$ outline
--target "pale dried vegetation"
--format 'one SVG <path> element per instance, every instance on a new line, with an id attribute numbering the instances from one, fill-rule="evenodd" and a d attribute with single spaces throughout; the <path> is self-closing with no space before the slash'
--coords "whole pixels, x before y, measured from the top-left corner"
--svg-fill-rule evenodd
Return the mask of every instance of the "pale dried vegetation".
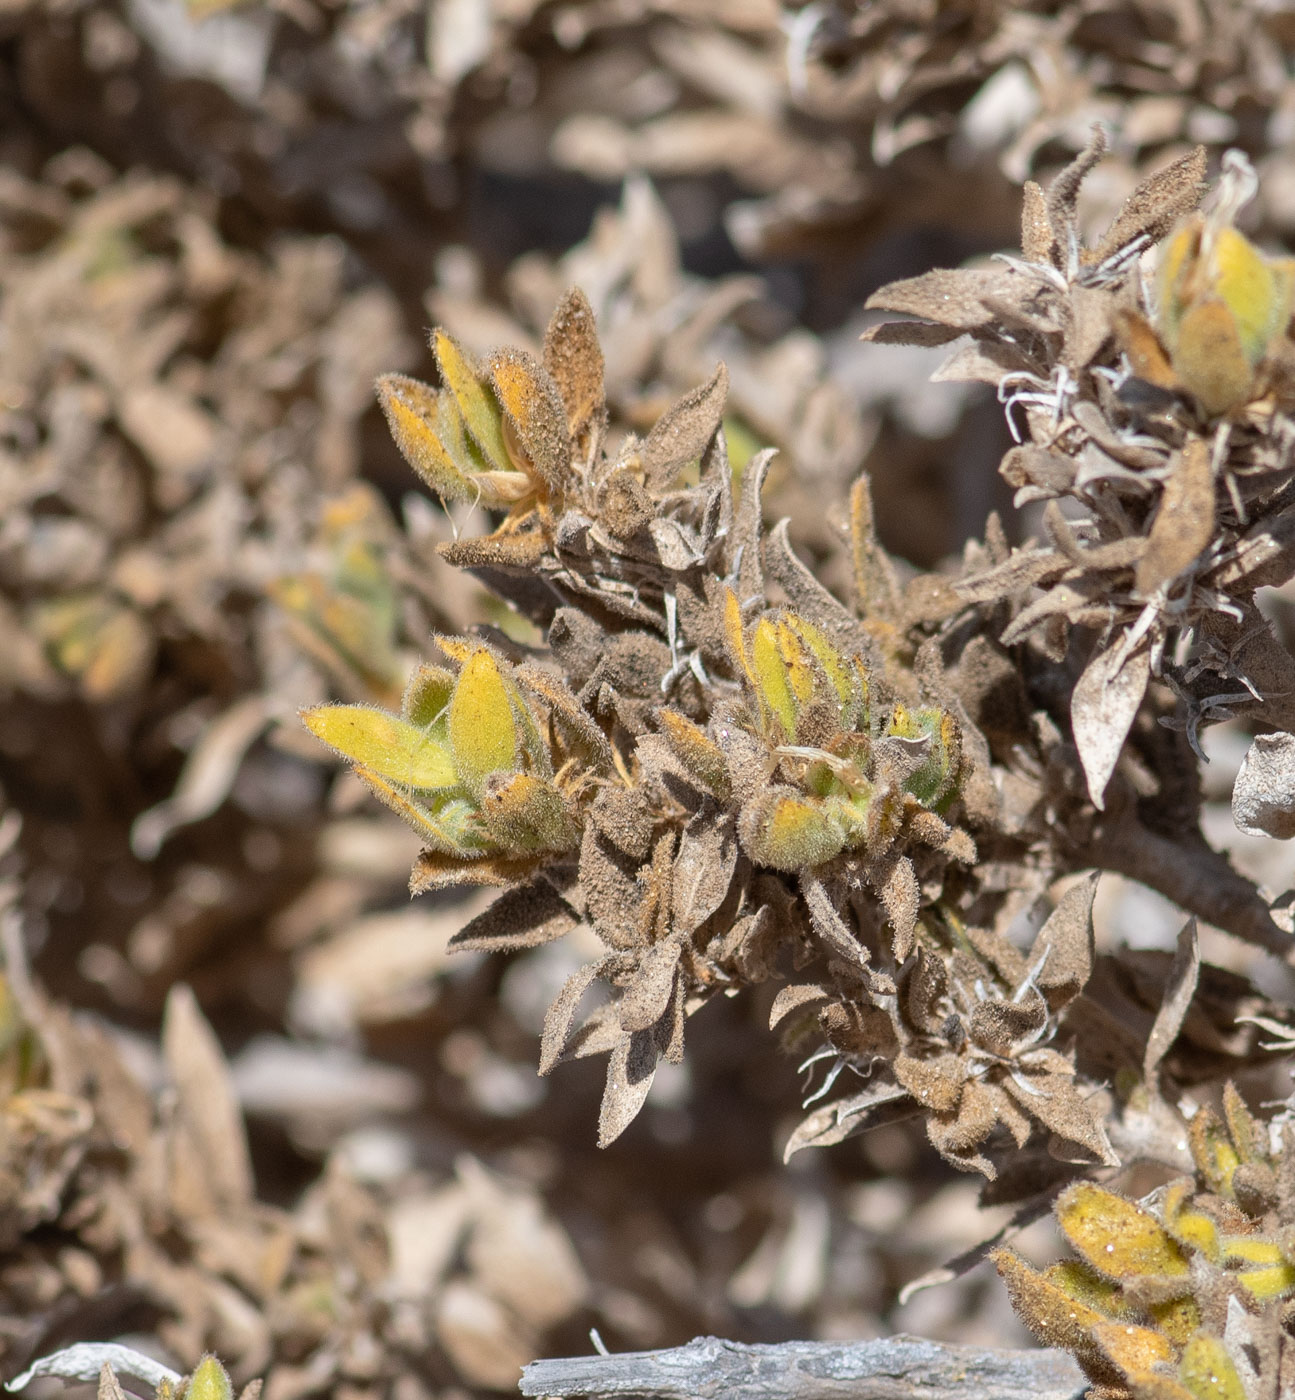
<path id="1" fill-rule="evenodd" d="M 266 1399 L 445 1400 L 508 1390 L 539 1355 L 670 1346 L 706 1332 L 752 1341 L 917 1332 L 945 1341 L 1042 1342 L 1072 1352 L 1105 1400 L 1267 1400 L 1291 1389 L 1295 1350 L 1292 1099 L 1295 782 L 1295 297 L 1290 8 L 1187 3 L 505 3 L 11 0 L 0 6 L 0 1213 L 0 1357 L 7 1377 L 66 1343 L 128 1338 L 167 1360 L 158 1395 L 217 1400 L 262 1377 Z"/>

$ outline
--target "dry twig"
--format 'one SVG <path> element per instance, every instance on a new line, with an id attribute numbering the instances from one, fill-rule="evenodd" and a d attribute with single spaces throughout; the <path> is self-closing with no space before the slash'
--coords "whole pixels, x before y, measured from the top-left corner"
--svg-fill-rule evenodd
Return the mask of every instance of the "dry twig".
<path id="1" fill-rule="evenodd" d="M 1069 1357 L 1056 1350 L 1027 1351 L 941 1344 L 899 1334 L 894 1337 L 851 1343 L 797 1341 L 773 1345 L 747 1345 L 712 1337 L 696 1338 L 684 1346 L 666 1350 L 539 1360 L 526 1367 L 519 1387 L 525 1396 L 598 1397 L 675 1397 L 702 1400 L 723 1395 L 728 1400 L 917 1400 L 1076 1400 L 1084 1391 L 1083 1375 Z"/>

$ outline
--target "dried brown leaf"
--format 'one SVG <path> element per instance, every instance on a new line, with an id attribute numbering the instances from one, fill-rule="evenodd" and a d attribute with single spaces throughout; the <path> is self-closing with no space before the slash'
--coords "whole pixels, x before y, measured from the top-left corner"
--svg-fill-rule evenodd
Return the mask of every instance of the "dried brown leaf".
<path id="1" fill-rule="evenodd" d="M 581 434 L 604 413 L 604 360 L 597 333 L 594 314 L 587 298 L 581 288 L 573 287 L 567 291 L 554 311 L 545 334 L 543 349 L 543 365 L 557 386 L 565 406 L 568 431 L 572 440 L 578 440 Z"/>
<path id="2" fill-rule="evenodd" d="M 178 1120 L 199 1153 L 206 1182 L 215 1202 L 229 1207 L 249 1203 L 253 1193 L 253 1177 L 244 1124 L 221 1046 L 189 987 L 177 983 L 168 995 L 162 1030 L 162 1047 L 169 1074 L 176 1088 Z"/>
<path id="3" fill-rule="evenodd" d="M 868 951 L 847 926 L 822 880 L 811 874 L 801 874 L 800 883 L 812 927 L 829 951 L 851 966 L 862 966 L 869 961 Z"/>
<path id="4" fill-rule="evenodd" d="M 504 892 L 484 911 L 472 919 L 449 939 L 449 951 L 495 952 L 540 946 L 560 938 L 578 924 L 577 918 L 548 882 L 537 878 L 529 884 Z"/>
<path id="5" fill-rule="evenodd" d="M 872 343 L 930 347 L 946 344 L 965 333 L 960 327 L 931 323 L 926 320 L 880 322 L 866 328 L 860 336 L 861 340 Z"/>
<path id="6" fill-rule="evenodd" d="M 1199 205 L 1204 189 L 1207 155 L 1205 147 L 1198 145 L 1194 150 L 1141 182 L 1125 202 L 1115 220 L 1092 253 L 1091 260 L 1098 264 L 1139 237 L 1144 237 L 1148 246 L 1163 239 L 1179 220 Z"/>
<path id="7" fill-rule="evenodd" d="M 1094 953 L 1093 907 L 1099 876 L 1098 872 L 1093 872 L 1067 889 L 1035 938 L 1028 961 L 1035 970 L 1033 979 L 1052 1011 L 1060 1011 L 1082 991 L 1092 973 Z"/>
<path id="8" fill-rule="evenodd" d="M 689 463 L 700 458 L 720 425 L 728 392 L 728 376 L 726 366 L 721 362 L 708 382 L 678 399 L 657 421 L 640 449 L 640 458 L 649 490 L 660 492 L 671 486 L 679 472 Z"/>
<path id="9" fill-rule="evenodd" d="M 903 854 L 891 854 L 881 867 L 870 872 L 870 880 L 880 896 L 893 933 L 892 954 L 897 964 L 902 964 L 913 951 L 917 918 L 921 904 L 921 891 L 911 860 Z"/>
<path id="10" fill-rule="evenodd" d="M 864 308 L 906 313 L 960 332 L 971 330 L 994 323 L 996 313 L 984 304 L 987 297 L 1003 298 L 1010 301 L 1020 294 L 1023 282 L 1019 275 L 1004 267 L 973 269 L 936 269 L 917 277 L 887 284 L 868 298 Z"/>
<path id="11" fill-rule="evenodd" d="M 1084 1150 L 1085 1160 L 1093 1160 L 1109 1166 L 1119 1165 L 1119 1159 L 1107 1137 L 1103 1121 L 1100 1098 L 1086 1097 L 1083 1088 L 1070 1076 L 1062 1073 L 1030 1074 L 1028 1091 L 1009 1075 L 1000 1080 L 1002 1087 L 1031 1118 L 1035 1119 L 1059 1138 Z"/>
<path id="12" fill-rule="evenodd" d="M 1027 180 L 1023 188 L 1021 244 L 1023 255 L 1027 261 L 1058 266 L 1058 258 L 1053 231 L 1048 215 L 1046 197 L 1041 187 L 1034 180 Z"/>
<path id="13" fill-rule="evenodd" d="M 632 980 L 617 1003 L 621 1027 L 628 1032 L 645 1031 L 656 1025 L 665 1014 L 674 991 L 676 974 L 682 950 L 682 938 L 671 937 L 655 944 L 641 956 Z"/>
<path id="14" fill-rule="evenodd" d="M 893 562 L 877 540 L 870 479 L 865 472 L 855 481 L 849 496 L 851 547 L 858 612 L 865 618 L 878 618 L 895 623 L 903 616 L 903 601 L 898 578 Z"/>
<path id="15" fill-rule="evenodd" d="M 488 359 L 487 368 L 498 398 L 532 473 L 560 498 L 568 486 L 571 474 L 571 446 L 565 405 L 556 385 L 538 361 L 524 351 L 510 348 L 498 351 Z"/>
<path id="16" fill-rule="evenodd" d="M 874 1077 L 874 1081 L 856 1094 L 814 1110 L 805 1117 L 788 1138 L 783 1155 L 784 1163 L 802 1148 L 832 1146 L 865 1129 L 869 1115 L 873 1109 L 901 1101 L 909 1096 L 906 1089 L 883 1078 Z"/>
<path id="17" fill-rule="evenodd" d="M 587 911 L 600 938 L 612 948 L 627 949 L 638 946 L 642 940 L 639 924 L 639 914 L 643 899 L 643 891 L 638 881 L 638 863 L 619 850 L 590 823 L 585 827 L 580 856 L 580 885 L 585 894 Z"/>
<path id="18" fill-rule="evenodd" d="M 937 1113 L 950 1113 L 957 1109 L 967 1075 L 967 1065 L 960 1056 L 950 1053 L 921 1057 L 901 1051 L 892 1062 L 891 1070 L 899 1084 L 924 1108 Z"/>
<path id="19" fill-rule="evenodd" d="M 770 1010 L 769 1026 L 770 1030 L 776 1029 L 779 1024 L 789 1016 L 810 1008 L 817 1010 L 831 1000 L 831 994 L 823 987 L 817 984 L 792 984 L 782 988 L 775 997 Z"/>
<path id="20" fill-rule="evenodd" d="M 623 1035 L 609 1057 L 607 1076 L 600 1112 L 598 1139 L 599 1146 L 604 1148 L 617 1139 L 638 1114 L 651 1088 L 660 1052 L 652 1032 L 646 1030 Z"/>
<path id="21" fill-rule="evenodd" d="M 1075 741 L 1084 770 L 1091 800 L 1099 810 L 1103 809 L 1105 790 L 1117 764 L 1126 737 L 1142 702 L 1150 676 L 1150 650 L 1145 641 L 1128 652 L 1120 639 L 1113 639 L 1111 643 L 1096 652 L 1076 684 L 1071 699 L 1071 716 Z"/>
<path id="22" fill-rule="evenodd" d="M 1030 1038 L 1044 1026 L 1047 1020 L 1048 1009 L 1041 995 L 1036 994 L 1020 1002 L 994 999 L 978 1002 L 967 1019 L 967 1030 L 973 1041 L 979 1046 L 998 1056 L 1006 1058 L 1024 1041 Z"/>
<path id="23" fill-rule="evenodd" d="M 675 860 L 671 894 L 673 925 L 681 933 L 690 934 L 719 909 L 729 891 L 738 858 L 738 845 L 731 819 L 721 819 L 718 809 L 708 806 L 698 813 L 681 835 Z"/>
<path id="24" fill-rule="evenodd" d="M 1256 735 L 1246 754 L 1235 782 L 1232 798 L 1232 813 L 1238 829 L 1250 836 L 1265 836 L 1285 840 L 1295 836 L 1295 737 L 1288 733 Z"/>
<path id="25" fill-rule="evenodd" d="M 463 885 L 510 886 L 529 876 L 537 864 L 535 858 L 511 859 L 490 857 L 468 860 L 425 849 L 417 858 L 412 869 L 409 884 L 410 893 L 416 895 L 432 890 L 452 888 Z"/>
<path id="26" fill-rule="evenodd" d="M 1188 920 L 1178 934 L 1174 957 L 1165 985 L 1163 997 L 1148 1039 L 1143 1061 L 1143 1079 L 1148 1086 L 1156 1086 L 1159 1066 L 1180 1032 L 1196 991 L 1201 967 L 1195 918 Z"/>
<path id="27" fill-rule="evenodd" d="M 584 964 L 568 977 L 557 997 L 546 1012 L 543 1028 L 538 1069 L 540 1075 L 546 1075 L 559 1063 L 565 1050 L 579 1003 L 590 986 L 606 967 L 606 959 Z"/>
<path id="28" fill-rule="evenodd" d="M 814 575 L 796 554 L 790 542 L 788 519 L 782 519 L 767 534 L 761 556 L 765 572 L 785 593 L 791 609 L 827 632 L 837 644 L 848 650 L 853 649 L 874 662 L 876 648 L 857 620 Z"/>
<path id="29" fill-rule="evenodd" d="M 1135 587 L 1146 596 L 1173 580 L 1196 560 L 1211 542 L 1215 531 L 1215 486 L 1211 463 L 1211 446 L 1201 438 L 1191 438 L 1184 447 L 1163 488 L 1160 505 L 1150 529 L 1146 553 L 1138 562 L 1135 573 Z"/>
<path id="30" fill-rule="evenodd" d="M 1076 238 L 1076 215 L 1078 195 L 1083 181 L 1106 152 L 1108 143 L 1104 128 L 1094 122 L 1085 148 L 1051 181 L 1046 196 L 1046 214 L 1063 259 L 1071 240 Z"/>

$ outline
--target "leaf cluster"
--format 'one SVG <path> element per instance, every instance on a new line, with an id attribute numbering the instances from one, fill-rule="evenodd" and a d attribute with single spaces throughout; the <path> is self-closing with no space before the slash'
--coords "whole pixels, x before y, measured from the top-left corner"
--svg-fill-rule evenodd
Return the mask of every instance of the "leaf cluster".
<path id="1" fill-rule="evenodd" d="M 1295 1381 L 1295 1231 L 1295 1140 L 1288 1117 L 1257 1121 L 1230 1081 L 1224 1089 L 1222 1119 L 1207 1107 L 1199 1109 L 1188 1126 L 1188 1141 L 1196 1175 L 1177 1179 L 1139 1203 L 1091 1182 L 1074 1183 L 1058 1198 L 1055 1217 L 1077 1257 L 1037 1272 L 1008 1249 L 993 1256 L 1019 1314 L 1041 1341 L 1071 1351 L 1095 1383 L 1093 1394 L 1113 1400 L 1240 1400 L 1286 1393 Z"/>
<path id="2" fill-rule="evenodd" d="M 722 424 L 726 371 L 676 402 L 645 435 L 608 446 L 599 349 L 585 298 L 572 291 L 553 316 L 540 358 L 501 352 L 478 365 L 440 331 L 433 338 L 444 379 L 440 390 L 387 377 L 378 388 L 398 443 L 429 484 L 452 499 L 475 493 L 504 514 L 492 533 L 442 547 L 545 630 L 546 648 L 529 650 L 490 630 L 476 640 L 439 640 L 455 669 L 424 665 L 411 680 L 399 715 L 360 705 L 315 707 L 303 717 L 424 840 L 413 889 L 466 881 L 507 885 L 506 894 L 453 938 L 456 949 L 531 948 L 587 924 L 606 950 L 569 979 L 546 1018 L 540 1070 L 592 1053 L 610 1056 L 599 1141 L 615 1139 L 643 1105 L 659 1059 L 680 1059 L 687 1019 L 716 994 L 811 967 L 776 999 L 772 1020 L 791 1045 L 817 1038 L 829 1067 L 821 1098 L 848 1072 L 866 1087 L 813 1110 L 787 1148 L 837 1141 L 885 1113 L 922 1113 L 936 1147 L 960 1167 L 995 1175 L 989 1141 L 1054 1142 L 1061 1156 L 1091 1163 L 1113 1161 L 1098 1107 L 1057 1033 L 1092 966 L 1091 880 L 1071 892 L 1024 956 L 1004 934 L 1010 904 L 975 876 L 980 846 L 1020 848 L 1003 822 L 986 745 L 929 630 L 932 609 L 964 606 L 933 580 L 904 585 L 874 536 L 867 480 L 853 489 L 846 532 L 858 601 L 852 609 L 828 592 L 792 548 L 785 523 L 766 529 L 760 503 L 771 454 L 754 456 L 735 487 Z M 585 993 L 596 979 L 611 985 L 614 998 L 581 1015 Z"/>

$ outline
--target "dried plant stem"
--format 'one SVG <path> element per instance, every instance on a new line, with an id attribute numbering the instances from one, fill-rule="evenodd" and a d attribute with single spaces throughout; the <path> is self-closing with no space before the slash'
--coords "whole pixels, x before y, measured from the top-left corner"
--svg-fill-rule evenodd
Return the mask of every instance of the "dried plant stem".
<path id="1" fill-rule="evenodd" d="M 948 1345 L 903 1335 L 855 1343 L 791 1342 L 774 1345 L 747 1345 L 711 1337 L 697 1338 L 684 1346 L 666 1350 L 539 1360 L 526 1367 L 519 1387 L 525 1396 L 586 1397 L 676 1397 L 681 1400 L 721 1397 L 730 1400 L 934 1400 L 1078 1400 L 1086 1385 L 1080 1370 L 1068 1356 L 1056 1350 L 1014 1350 Z"/>
<path id="2" fill-rule="evenodd" d="M 1253 884 L 1233 868 L 1227 858 L 1202 841 L 1188 845 L 1158 835 L 1130 817 L 1102 826 L 1079 855 L 1082 864 L 1116 872 L 1158 891 L 1187 912 L 1285 960 L 1295 954 L 1295 941 L 1273 921 L 1267 904 Z"/>

